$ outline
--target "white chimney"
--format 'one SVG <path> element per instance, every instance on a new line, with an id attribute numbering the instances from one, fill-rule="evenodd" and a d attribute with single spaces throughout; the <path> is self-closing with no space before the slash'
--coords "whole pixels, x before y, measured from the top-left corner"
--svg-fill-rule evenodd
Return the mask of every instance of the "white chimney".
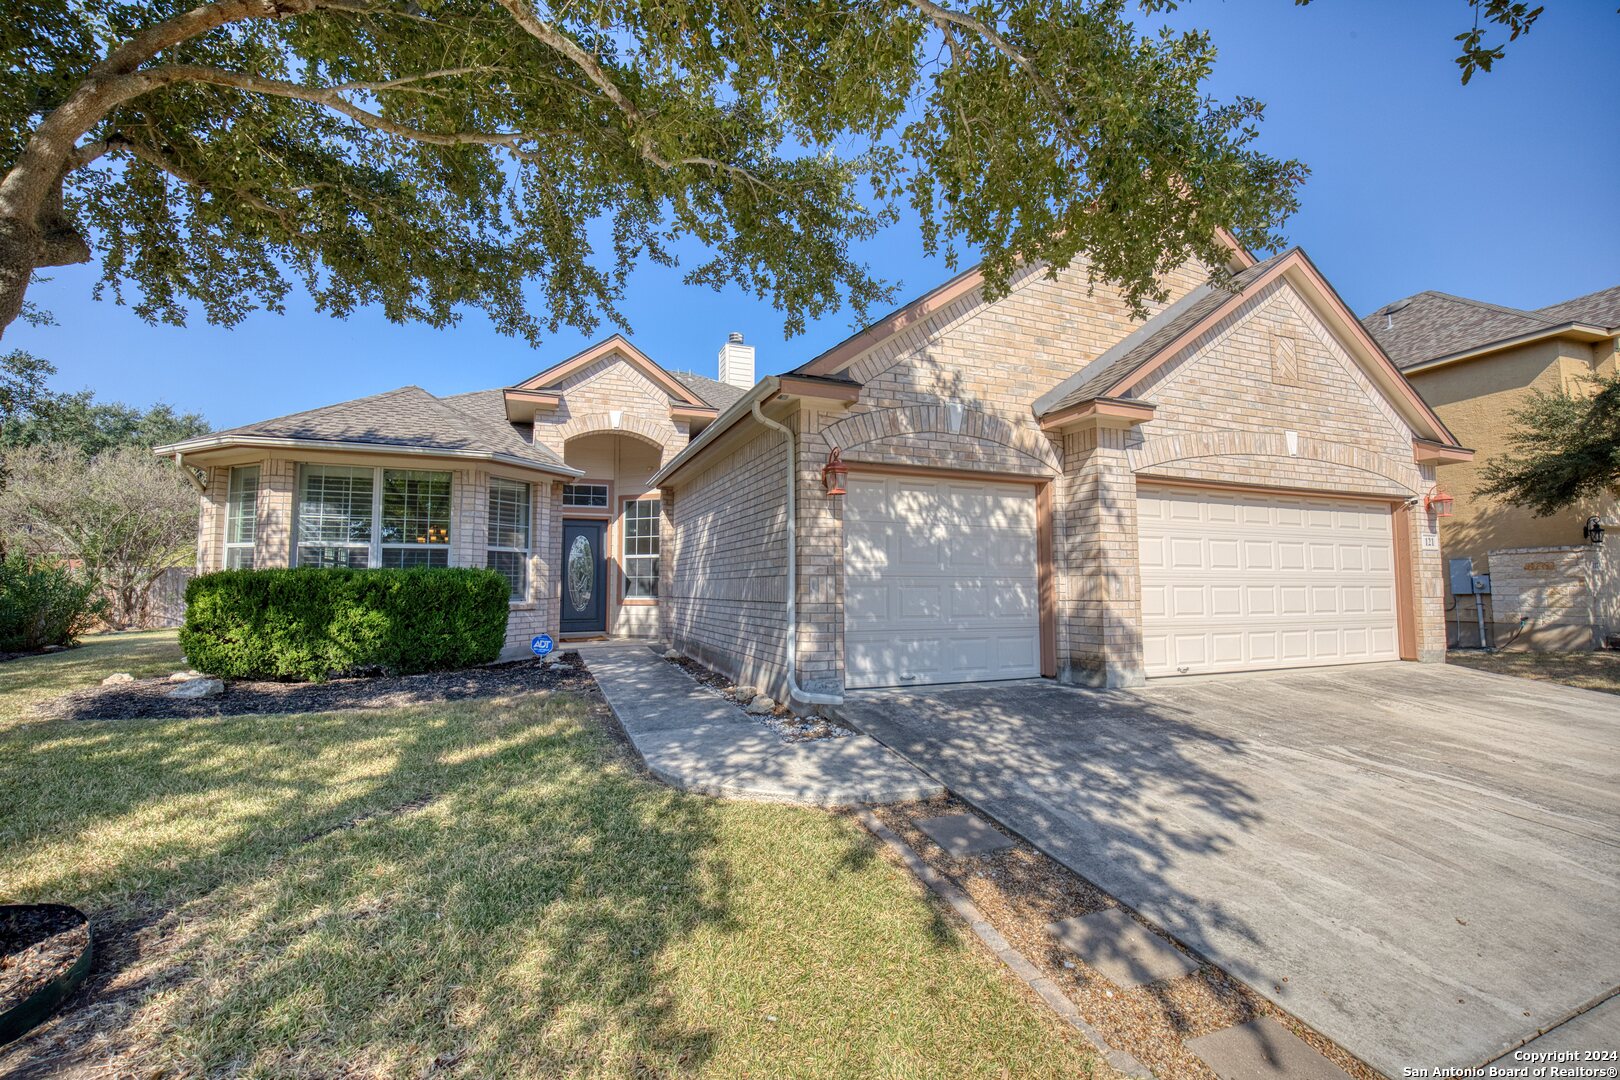
<path id="1" fill-rule="evenodd" d="M 744 344 L 743 335 L 739 332 L 731 332 L 718 355 L 718 379 L 722 382 L 744 390 L 751 389 L 755 382 L 755 351 L 753 346 Z"/>

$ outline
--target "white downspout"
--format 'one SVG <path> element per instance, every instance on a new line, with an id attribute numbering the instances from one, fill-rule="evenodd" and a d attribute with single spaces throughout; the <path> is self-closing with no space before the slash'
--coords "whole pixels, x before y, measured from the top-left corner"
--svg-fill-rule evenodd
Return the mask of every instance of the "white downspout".
<path id="1" fill-rule="evenodd" d="M 791 699 L 818 705 L 842 705 L 843 694 L 810 693 L 798 685 L 796 660 L 798 627 L 797 623 L 796 530 L 796 456 L 793 433 L 784 425 L 763 415 L 759 401 L 754 401 L 751 411 L 754 417 L 760 424 L 783 434 L 786 440 L 787 464 L 786 521 L 787 564 L 786 570 L 787 584 L 786 614 L 787 636 L 787 683 Z"/>

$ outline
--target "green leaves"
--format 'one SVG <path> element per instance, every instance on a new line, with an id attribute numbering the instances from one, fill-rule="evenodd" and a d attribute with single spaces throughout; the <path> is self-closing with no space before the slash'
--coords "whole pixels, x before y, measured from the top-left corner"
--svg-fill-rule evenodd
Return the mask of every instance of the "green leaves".
<path id="1" fill-rule="evenodd" d="M 1524 405 L 1510 415 L 1514 423 L 1507 452 L 1489 460 L 1480 472 L 1484 482 L 1476 491 L 1476 495 L 1499 497 L 1510 503 L 1531 509 L 1536 516 L 1550 516 L 1586 498 L 1620 492 L 1620 376 L 1589 379 L 1581 393 L 1532 391 Z"/>
<path id="2" fill-rule="evenodd" d="M 1224 267 L 1223 227 L 1253 247 L 1275 246 L 1306 170 L 1254 149 L 1259 102 L 1212 103 L 1201 90 L 1215 53 L 1206 34 L 1140 34 L 1118 0 L 984 0 L 958 7 L 927 0 L 613 0 L 586 7 L 515 0 L 432 0 L 419 7 L 368 0 L 285 0 L 280 9 L 210 0 L 227 18 L 215 30 L 182 33 L 119 77 L 117 95 L 89 73 L 120 42 L 181 25 L 185 2 L 145 0 L 96 11 L 68 0 L 33 0 L 0 35 L 0 174 L 17 173 L 31 134 L 61 105 L 109 100 L 81 138 L 94 164 L 67 170 L 63 209 L 101 257 L 101 291 L 153 322 L 234 324 L 256 309 L 277 310 L 294 286 L 335 316 L 375 304 L 392 319 L 445 326 L 480 308 L 500 331 L 524 337 L 624 320 L 620 309 L 629 272 L 643 259 L 668 264 L 682 241 L 696 240 L 711 254 L 687 270 L 690 284 L 740 287 L 782 309 L 790 333 L 846 304 L 860 317 L 893 294 L 853 252 L 911 203 L 930 250 L 983 252 L 992 292 L 1021 264 L 1086 262 L 1094 279 L 1112 282 L 1138 307 L 1160 296 L 1158 276 L 1190 259 Z"/>

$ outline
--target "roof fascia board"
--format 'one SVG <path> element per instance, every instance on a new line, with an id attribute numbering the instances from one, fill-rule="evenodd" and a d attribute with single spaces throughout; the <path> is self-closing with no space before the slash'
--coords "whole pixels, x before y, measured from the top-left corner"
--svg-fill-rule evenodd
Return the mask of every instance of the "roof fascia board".
<path id="1" fill-rule="evenodd" d="M 1407 375 L 1486 356 L 1501 351 L 1548 339 L 1564 337 L 1594 343 L 1617 336 L 1616 332 L 1593 324 L 1571 322 L 1492 342 L 1466 350 L 1429 359 L 1408 366 L 1400 370 Z"/>
<path id="2" fill-rule="evenodd" d="M 1445 444 L 1427 439 L 1413 438 L 1414 460 L 1419 463 L 1429 463 L 1444 464 L 1471 461 L 1475 456 L 1475 450 Z"/>
<path id="3" fill-rule="evenodd" d="M 1156 406 L 1145 401 L 1102 398 L 1091 398 L 1040 419 L 1042 430 L 1054 431 L 1073 426 L 1092 426 L 1125 429 L 1153 420 Z"/>
<path id="4" fill-rule="evenodd" d="M 554 466 L 499 452 L 445 449 L 333 440 L 314 440 L 258 436 L 206 436 L 197 439 L 155 447 L 153 453 L 161 457 L 235 447 L 340 451 L 390 456 L 395 455 L 489 461 L 569 477 L 583 476 L 583 471 L 566 465 Z"/>

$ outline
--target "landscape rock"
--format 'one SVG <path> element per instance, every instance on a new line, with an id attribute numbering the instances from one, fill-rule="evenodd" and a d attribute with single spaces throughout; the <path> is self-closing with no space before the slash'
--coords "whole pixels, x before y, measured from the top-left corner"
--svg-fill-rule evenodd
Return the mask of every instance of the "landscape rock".
<path id="1" fill-rule="evenodd" d="M 752 715 L 763 715 L 773 712 L 776 707 L 776 702 L 768 696 L 760 695 L 753 698 L 751 702 L 747 705 L 745 711 Z"/>
<path id="2" fill-rule="evenodd" d="M 106 686 L 125 684 L 135 681 L 133 675 L 129 673 L 116 673 L 106 677 L 102 680 L 101 685 Z"/>
<path id="3" fill-rule="evenodd" d="M 759 691 L 754 687 L 745 685 L 732 688 L 732 694 L 736 701 L 745 705 L 752 701 L 759 695 Z"/>
<path id="4" fill-rule="evenodd" d="M 677 660 L 681 658 L 681 652 L 672 648 L 667 650 L 662 654 L 664 659 L 669 660 Z"/>
<path id="5" fill-rule="evenodd" d="M 169 682 L 183 682 L 203 677 L 203 673 L 195 670 L 173 672 L 169 677 Z"/>
<path id="6" fill-rule="evenodd" d="M 197 699 L 217 696 L 224 693 L 225 687 L 221 680 L 212 678 L 203 677 L 190 679 L 181 683 L 167 693 L 166 697 L 185 699 Z"/>

